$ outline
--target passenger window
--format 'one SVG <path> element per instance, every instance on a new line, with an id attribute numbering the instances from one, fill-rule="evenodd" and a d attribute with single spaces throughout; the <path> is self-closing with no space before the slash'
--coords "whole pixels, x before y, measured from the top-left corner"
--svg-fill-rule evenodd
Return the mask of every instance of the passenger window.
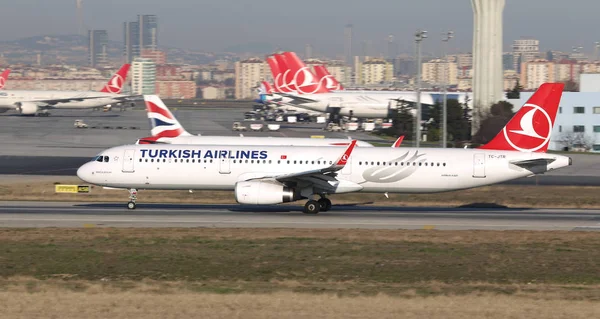
<path id="1" fill-rule="evenodd" d="M 211 159 L 210 162 L 211 163 L 214 161 Z"/>
<path id="2" fill-rule="evenodd" d="M 177 160 L 177 159 L 175 159 L 174 161 L 176 164 Z"/>
<path id="3" fill-rule="evenodd" d="M 422 164 L 423 163 L 419 162 L 419 166 L 422 166 Z"/>
<path id="4" fill-rule="evenodd" d="M 312 161 L 311 160 L 311 164 L 314 164 L 316 162 Z"/>
<path id="5" fill-rule="evenodd" d="M 104 156 L 104 162 L 109 162 L 109 157 L 108 156 Z"/>
<path id="6" fill-rule="evenodd" d="M 148 159 L 145 159 L 145 162 L 148 162 Z"/>
<path id="7" fill-rule="evenodd" d="M 416 162 L 411 163 L 414 165 L 412 166 L 416 166 Z"/>
<path id="8" fill-rule="evenodd" d="M 398 162 L 395 162 L 394 165 L 397 166 L 398 166 Z"/>
<path id="9" fill-rule="evenodd" d="M 140 157 L 139 162 L 142 162 L 142 159 Z"/>
<path id="10" fill-rule="evenodd" d="M 443 166 L 446 166 L 446 163 L 443 163 Z"/>

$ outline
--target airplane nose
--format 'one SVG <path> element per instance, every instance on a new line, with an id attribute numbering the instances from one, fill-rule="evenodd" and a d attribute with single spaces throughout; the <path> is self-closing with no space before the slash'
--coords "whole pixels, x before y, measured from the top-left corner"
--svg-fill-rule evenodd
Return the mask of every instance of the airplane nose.
<path id="1" fill-rule="evenodd" d="M 87 163 L 83 165 L 77 170 L 77 176 L 82 180 L 86 182 L 91 182 L 92 170 L 90 166 L 90 163 Z"/>

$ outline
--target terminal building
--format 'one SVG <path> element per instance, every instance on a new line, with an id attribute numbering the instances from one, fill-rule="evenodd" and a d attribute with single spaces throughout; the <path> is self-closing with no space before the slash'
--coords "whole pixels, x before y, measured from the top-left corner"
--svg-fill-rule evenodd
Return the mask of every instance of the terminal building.
<path id="1" fill-rule="evenodd" d="M 600 74 L 581 74 L 580 79 L 580 92 L 564 92 L 561 99 L 559 111 L 556 118 L 550 141 L 549 149 L 554 150 L 564 150 L 583 151 L 600 152 Z M 534 92 L 521 92 L 519 100 L 509 100 L 515 107 L 515 111 L 529 99 Z"/>

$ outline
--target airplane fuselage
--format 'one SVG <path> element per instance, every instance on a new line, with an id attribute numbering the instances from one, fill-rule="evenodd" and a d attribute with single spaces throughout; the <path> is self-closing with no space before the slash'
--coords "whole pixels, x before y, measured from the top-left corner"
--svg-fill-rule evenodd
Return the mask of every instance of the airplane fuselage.
<path id="1" fill-rule="evenodd" d="M 340 148 L 330 147 L 233 146 L 229 145 L 202 146 L 198 145 L 126 145 L 109 149 L 101 153 L 109 161 L 92 161 L 85 164 L 78 170 L 78 176 L 85 181 L 97 185 L 119 188 L 158 189 L 233 190 L 238 182 L 273 178 L 286 174 L 308 171 L 328 167 L 338 159 L 341 154 Z M 315 189 L 323 189 L 326 193 L 367 192 L 414 193 L 430 193 L 464 189 L 499 183 L 536 174 L 570 165 L 570 158 L 555 154 L 473 149 L 395 148 L 364 148 L 358 147 L 353 152 L 346 166 L 335 174 L 338 182 L 314 180 Z M 547 163 L 524 168 L 514 162 L 547 159 Z"/>
<path id="2" fill-rule="evenodd" d="M 410 92 L 396 92 L 341 91 L 337 92 L 316 94 L 305 94 L 299 95 L 297 97 L 311 100 L 315 102 L 294 101 L 294 98 L 289 96 L 294 94 L 288 94 L 288 96 L 279 96 L 276 92 L 273 96 L 276 98 L 281 98 L 281 103 L 294 105 L 300 107 L 320 112 L 330 113 L 335 109 L 339 109 L 340 114 L 346 116 L 354 116 L 364 118 L 386 118 L 391 116 L 390 111 L 397 108 L 398 103 L 401 101 L 412 103 L 416 102 L 416 93 Z M 429 95 L 422 94 L 422 98 L 421 102 L 424 104 L 434 104 L 433 99 Z"/>
<path id="3" fill-rule="evenodd" d="M 109 93 L 90 91 L 40 91 L 18 90 L 8 90 L 0 92 L 0 107 L 13 108 L 22 103 L 30 103 L 39 104 L 44 109 L 44 101 L 59 99 L 84 99 L 65 102 L 60 102 L 53 105 L 48 105 L 47 108 L 56 108 L 75 109 L 101 107 L 109 104 L 113 104 L 120 101 L 114 98 L 126 96 L 125 95 Z"/>

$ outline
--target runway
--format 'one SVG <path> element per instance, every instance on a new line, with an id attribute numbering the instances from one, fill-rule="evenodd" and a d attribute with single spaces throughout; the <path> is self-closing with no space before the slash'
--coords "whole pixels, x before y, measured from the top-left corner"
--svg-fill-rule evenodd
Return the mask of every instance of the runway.
<path id="1" fill-rule="evenodd" d="M 301 206 L 268 206 L 252 207 L 236 205 L 194 205 L 140 204 L 135 211 L 128 211 L 123 203 L 68 203 L 46 202 L 0 202 L 0 227 L 188 227 L 237 228 L 316 228 L 377 229 L 428 229 L 451 230 L 527 230 L 600 231 L 600 210 L 495 208 L 491 209 L 461 208 L 403 207 L 385 207 L 338 205 L 334 206 L 331 211 L 313 215 L 301 214 Z"/>

